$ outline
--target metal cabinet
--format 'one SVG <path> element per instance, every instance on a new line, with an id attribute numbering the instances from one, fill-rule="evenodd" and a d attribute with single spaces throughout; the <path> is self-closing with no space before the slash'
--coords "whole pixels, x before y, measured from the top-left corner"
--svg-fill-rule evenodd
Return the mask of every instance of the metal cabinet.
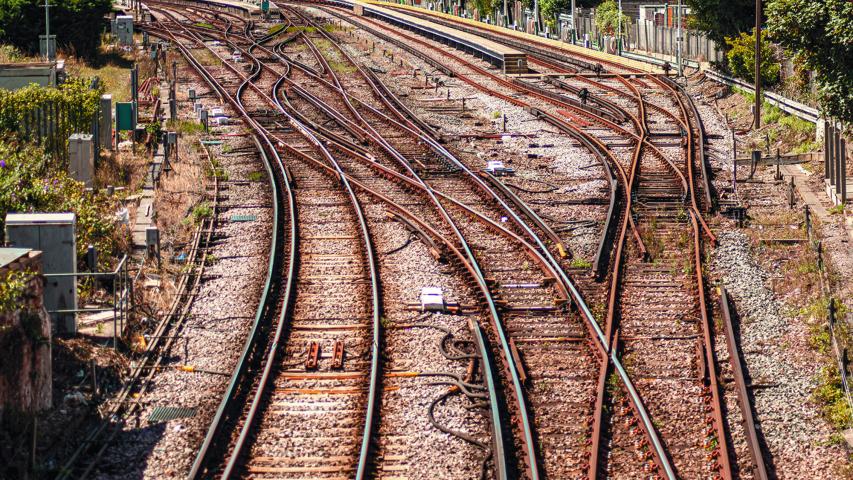
<path id="1" fill-rule="evenodd" d="M 65 274 L 76 273 L 76 243 L 75 239 L 76 217 L 75 213 L 33 213 L 29 214 L 11 213 L 6 215 L 6 239 L 10 246 L 18 248 L 28 248 L 42 251 L 43 274 Z M 74 313 L 56 313 L 57 310 L 77 310 L 77 301 L 76 280 L 73 275 L 57 277 L 46 277 L 44 296 L 45 308 L 50 312 L 54 330 L 71 334 L 76 334 L 76 318 Z"/>

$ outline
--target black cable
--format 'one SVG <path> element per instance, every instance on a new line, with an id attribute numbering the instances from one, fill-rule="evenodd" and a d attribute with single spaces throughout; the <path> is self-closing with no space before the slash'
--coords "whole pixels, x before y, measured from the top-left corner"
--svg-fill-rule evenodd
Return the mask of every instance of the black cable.
<path id="1" fill-rule="evenodd" d="M 382 252 L 383 255 L 391 255 L 396 253 L 402 250 L 411 244 L 411 243 L 413 239 L 411 235 L 407 238 L 407 239 L 401 246 L 397 247 L 385 252 Z"/>

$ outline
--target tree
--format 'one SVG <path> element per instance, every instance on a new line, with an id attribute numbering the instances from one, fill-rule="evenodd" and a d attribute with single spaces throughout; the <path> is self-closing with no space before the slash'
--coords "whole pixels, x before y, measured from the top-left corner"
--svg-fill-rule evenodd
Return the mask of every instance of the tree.
<path id="1" fill-rule="evenodd" d="M 563 11 L 568 11 L 570 8 L 570 4 L 569 0 L 540 0 L 540 4 L 541 14 L 545 22 L 546 22 L 553 27 L 556 23 L 556 19 L 558 14 Z"/>
<path id="2" fill-rule="evenodd" d="M 90 56 L 95 53 L 100 42 L 100 37 L 104 24 L 104 17 L 112 8 L 110 0 L 50 0 L 51 34 L 56 34 L 58 47 L 72 50 L 77 56 Z M 27 52 L 33 53 L 39 50 L 38 35 L 44 35 L 44 0 L 0 0 L 0 41 L 11 44 Z"/>
<path id="3" fill-rule="evenodd" d="M 725 37 L 732 37 L 741 33 L 749 31 L 755 26 L 755 5 L 754 0 L 687 0 L 687 5 L 692 9 L 688 25 L 704 32 L 719 45 L 724 45 Z"/>
<path id="4" fill-rule="evenodd" d="M 502 6 L 502 0 L 473 0 L 473 5 L 478 11 L 481 18 L 492 15 L 495 9 Z"/>
<path id="5" fill-rule="evenodd" d="M 595 15 L 595 21 L 597 29 L 601 32 L 608 35 L 614 35 L 618 28 L 619 22 L 619 9 L 616 0 L 605 0 L 596 8 Z M 626 34 L 631 23 L 630 17 L 622 13 L 621 25 L 622 29 L 622 35 Z"/>
<path id="6" fill-rule="evenodd" d="M 768 27 L 772 38 L 814 72 L 818 90 L 819 99 L 825 112 L 846 122 L 853 122 L 853 2 L 845 0 L 770 0 L 767 6 Z"/>
<path id="7" fill-rule="evenodd" d="M 754 32 L 750 34 L 743 32 L 735 37 L 726 37 L 725 42 L 730 47 L 726 55 L 731 72 L 737 77 L 752 82 L 755 77 L 755 37 Z M 761 31 L 761 67 L 762 85 L 769 86 L 776 84 L 779 80 L 780 64 L 774 56 L 774 52 L 769 40 L 769 33 L 765 30 Z"/>

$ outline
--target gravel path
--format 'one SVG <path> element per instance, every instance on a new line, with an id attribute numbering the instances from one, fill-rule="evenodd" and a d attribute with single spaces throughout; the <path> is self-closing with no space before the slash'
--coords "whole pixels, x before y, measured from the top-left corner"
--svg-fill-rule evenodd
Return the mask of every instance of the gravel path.
<path id="1" fill-rule="evenodd" d="M 719 233 L 719 245 L 714 253 L 713 271 L 720 276 L 735 302 L 741 319 L 739 340 L 751 382 L 757 421 L 766 440 L 779 478 L 813 478 L 814 472 L 824 472 L 828 478 L 839 460 L 843 458 L 843 450 L 837 445 L 831 445 L 829 441 L 833 432 L 810 401 L 811 393 L 817 385 L 815 378 L 819 371 L 820 363 L 808 344 L 809 333 L 806 325 L 783 314 L 785 306 L 778 302 L 766 284 L 770 275 L 753 258 L 747 236 L 738 230 Z"/>

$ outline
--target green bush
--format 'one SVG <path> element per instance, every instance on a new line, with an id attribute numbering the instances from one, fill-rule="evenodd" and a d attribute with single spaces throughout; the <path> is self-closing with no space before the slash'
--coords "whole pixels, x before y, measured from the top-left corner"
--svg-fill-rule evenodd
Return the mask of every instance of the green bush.
<path id="1" fill-rule="evenodd" d="M 817 93 L 823 113 L 849 123 L 853 121 L 853 50 L 851 46 L 851 32 L 853 32 L 853 2 L 846 0 L 771 0 L 766 3 L 767 26 L 773 39 L 781 45 L 786 51 L 794 55 L 798 65 L 813 72 Z"/>
<path id="2" fill-rule="evenodd" d="M 202 202 L 193 209 L 192 214 L 193 221 L 196 225 L 200 223 L 205 219 L 210 218 L 213 214 L 213 210 L 208 202 Z"/>
<path id="3" fill-rule="evenodd" d="M 95 245 L 105 266 L 118 248 L 118 229 L 113 216 L 113 202 L 103 194 L 86 192 L 83 184 L 69 177 L 63 167 L 59 166 L 46 155 L 42 149 L 10 140 L 0 140 L 0 232 L 7 212 L 74 212 L 77 216 L 76 224 L 78 259 L 85 259 L 85 252 L 88 244 Z"/>
<path id="4" fill-rule="evenodd" d="M 755 39 L 754 33 L 749 33 L 742 32 L 738 37 L 726 37 L 725 41 L 730 49 L 726 55 L 729 67 L 733 75 L 747 81 L 754 81 L 755 71 L 755 47 L 754 49 Z M 762 31 L 761 36 L 762 41 L 761 48 L 761 65 L 762 85 L 769 86 L 777 84 L 779 80 L 780 66 L 776 60 L 766 31 Z"/>
<path id="5" fill-rule="evenodd" d="M 97 110 L 102 89 L 89 89 L 89 83 L 82 79 L 70 79 L 58 88 L 49 88 L 33 85 L 13 91 L 0 89 L 0 135 L 15 134 L 19 139 L 28 140 L 27 135 L 34 136 L 39 115 L 50 114 L 51 118 L 56 118 L 56 127 L 40 140 L 46 152 L 59 158 L 67 158 L 67 139 L 72 133 L 89 131 L 93 116 Z"/>
<path id="6" fill-rule="evenodd" d="M 851 426 L 851 410 L 844 393 L 839 372 L 835 362 L 822 368 L 820 374 L 817 379 L 819 384 L 812 394 L 812 398 L 819 406 L 825 419 L 831 423 L 834 427 L 840 430 Z"/>
<path id="7" fill-rule="evenodd" d="M 30 271 L 20 271 L 8 270 L 4 276 L 0 280 L 0 314 L 13 312 L 20 308 L 20 303 L 21 297 L 25 290 L 29 279 L 34 274 Z M 1 333 L 4 325 L 0 324 L 0 331 Z"/>

